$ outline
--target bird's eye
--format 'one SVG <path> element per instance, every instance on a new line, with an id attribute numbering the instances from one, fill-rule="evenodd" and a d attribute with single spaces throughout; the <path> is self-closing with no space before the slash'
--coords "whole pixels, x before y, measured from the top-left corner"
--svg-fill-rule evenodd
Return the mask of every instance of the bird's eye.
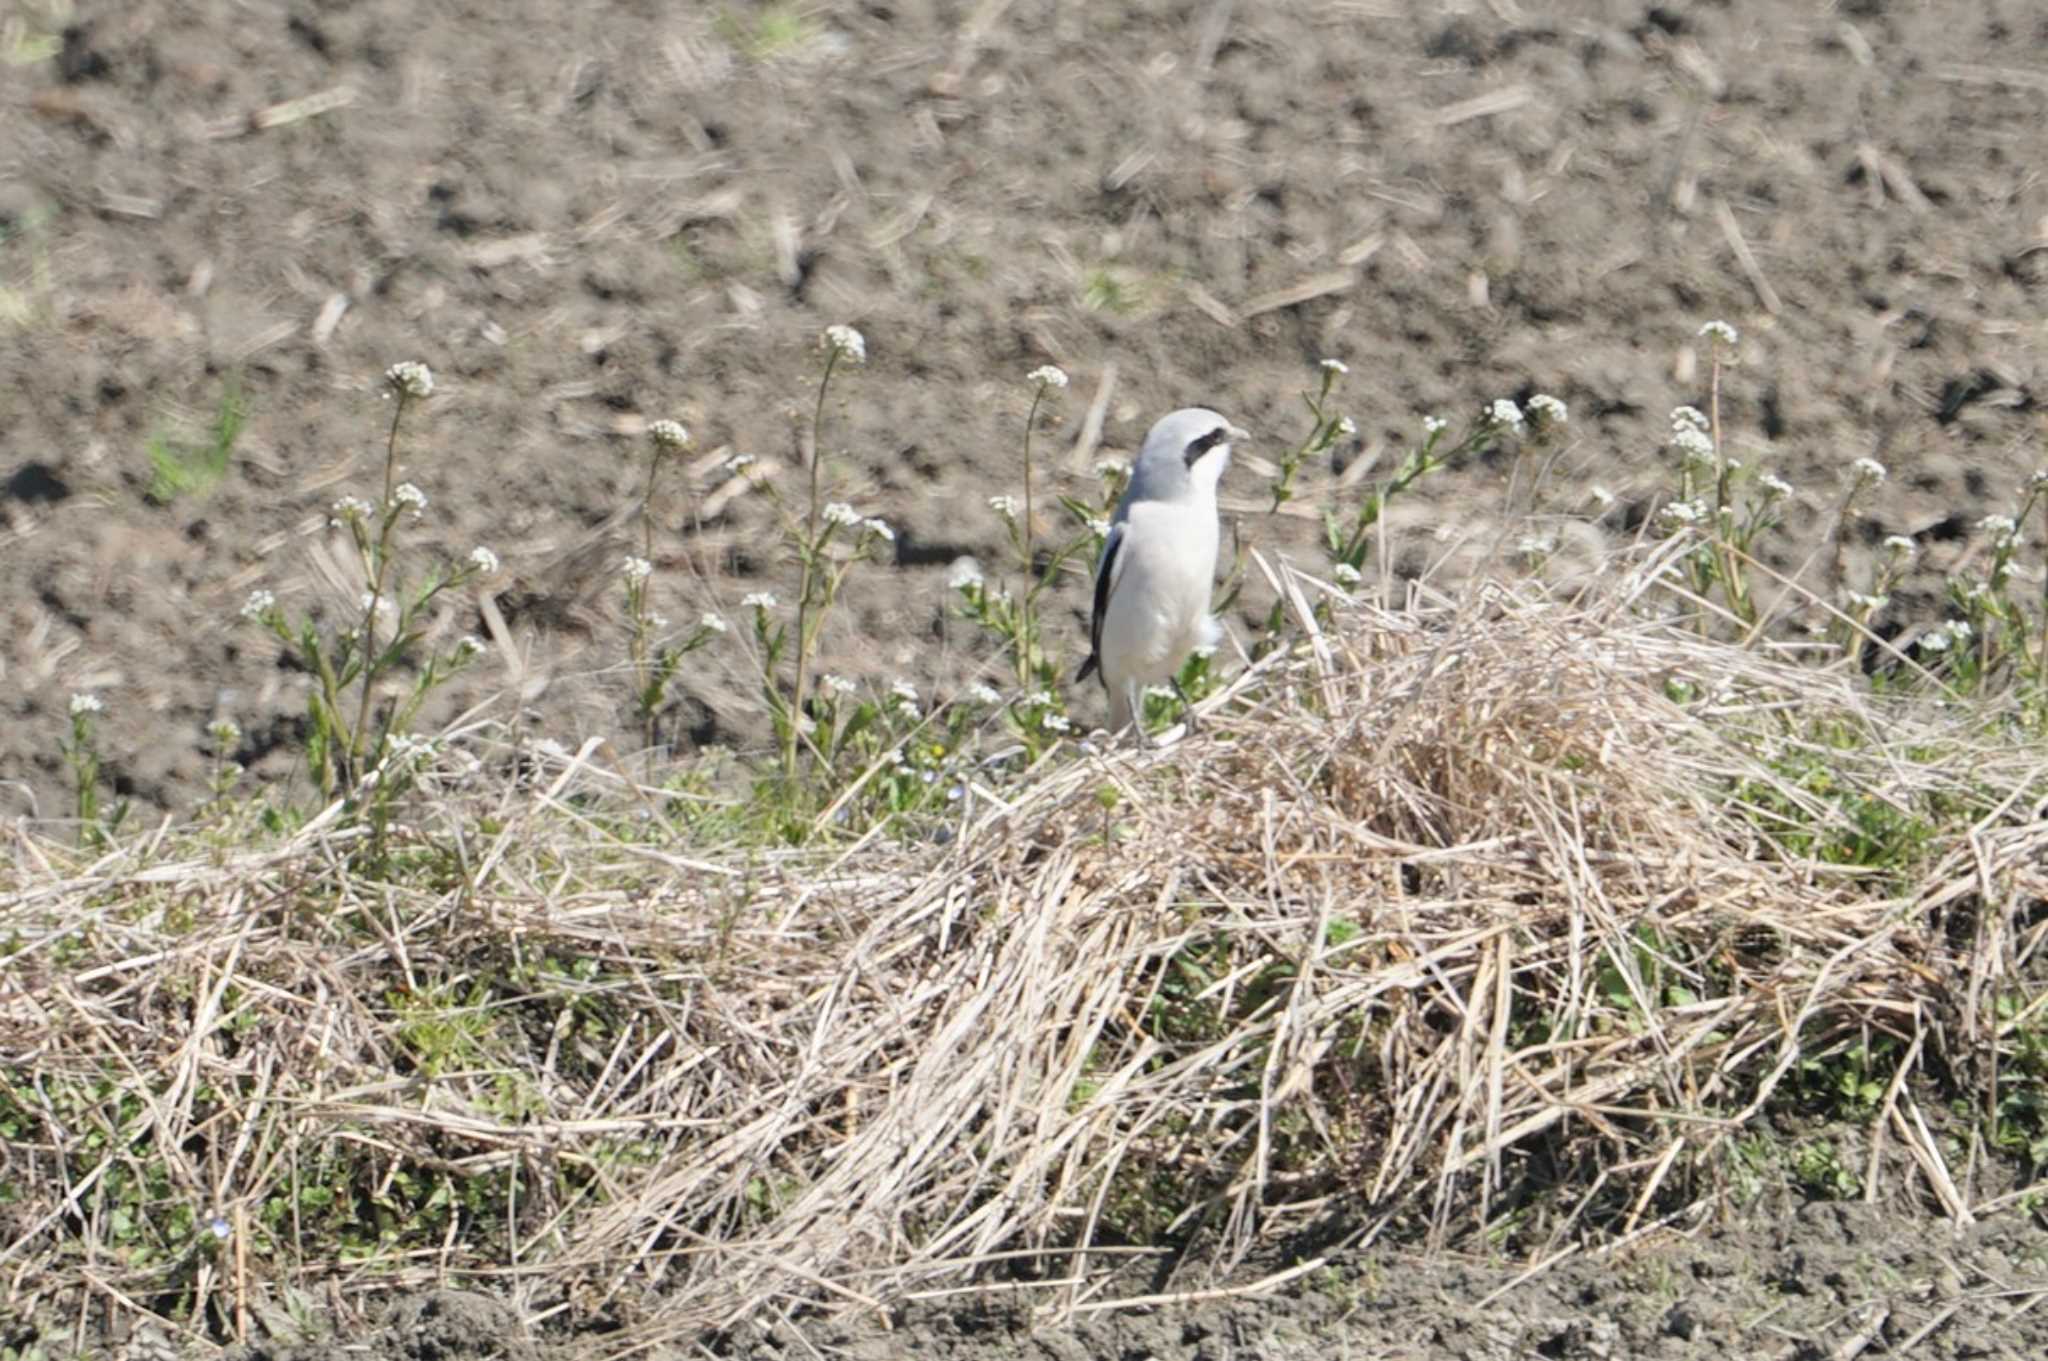
<path id="1" fill-rule="evenodd" d="M 1184 452 L 1184 464 L 1190 468 L 1208 451 L 1227 440 L 1229 433 L 1228 427 L 1220 426 L 1190 441 Z"/>

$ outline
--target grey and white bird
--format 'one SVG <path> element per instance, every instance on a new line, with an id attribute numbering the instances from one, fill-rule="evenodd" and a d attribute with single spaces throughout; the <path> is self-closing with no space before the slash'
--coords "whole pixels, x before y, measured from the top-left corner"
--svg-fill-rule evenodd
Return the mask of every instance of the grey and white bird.
<path id="1" fill-rule="evenodd" d="M 1109 698 L 1109 731 L 1121 732 L 1141 713 L 1141 695 L 1147 686 L 1177 683 L 1186 658 L 1199 647 L 1215 645 L 1222 631 L 1209 611 L 1220 543 L 1216 489 L 1230 459 L 1230 439 L 1244 434 L 1213 410 L 1186 407 L 1168 414 L 1152 426 L 1132 467 L 1129 484 L 1115 512 L 1096 573 L 1091 632 L 1092 651 L 1077 678 L 1098 674 Z"/>

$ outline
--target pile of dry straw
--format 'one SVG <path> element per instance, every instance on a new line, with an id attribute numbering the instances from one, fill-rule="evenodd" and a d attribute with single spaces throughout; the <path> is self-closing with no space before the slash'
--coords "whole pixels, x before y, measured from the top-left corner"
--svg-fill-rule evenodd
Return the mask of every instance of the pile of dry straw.
<path id="1" fill-rule="evenodd" d="M 1892 1182 L 1964 1219 L 1983 1208 L 1942 1155 L 1917 1073 L 1993 1081 L 2017 1025 L 2042 1023 L 2043 761 L 1936 704 L 1880 704 L 1859 676 L 1717 641 L 1648 607 L 1657 563 L 1586 603 L 1500 585 L 1395 611 L 1345 604 L 1318 628 L 1306 577 L 1279 581 L 1305 631 L 1208 706 L 1201 736 L 1158 751 L 1071 754 L 997 787 L 969 789 L 947 834 L 832 853 L 674 853 L 570 802 L 582 771 L 419 812 L 413 873 L 365 877 L 352 834 L 327 819 L 270 848 L 212 850 L 162 835 L 82 863 L 24 832 L 0 872 L 0 1159 L 0 1313 L 37 1308 L 69 1290 L 161 1310 L 220 1335 L 297 1291 L 488 1277 L 539 1319 L 608 1310 L 649 1327 L 715 1324 L 797 1300 L 857 1305 L 998 1280 L 1053 1309 L 1101 1306 L 1118 1243 L 1192 1243 L 1191 1263 L 1232 1265 L 1275 1236 L 1338 1225 L 1357 1238 L 1450 1242 L 1519 1211 L 1529 1260 L 1682 1221 L 1722 1193 L 1728 1149 L 1802 1061 L 1889 1036 L 1897 1059 L 1876 1129 L 1914 1176 Z M 453 1196 L 427 1241 L 401 1216 L 382 1255 L 340 1262 L 321 1215 L 420 1214 L 438 1184 Z M 1909 874 L 1848 864 L 1871 826 L 1919 826 Z"/>

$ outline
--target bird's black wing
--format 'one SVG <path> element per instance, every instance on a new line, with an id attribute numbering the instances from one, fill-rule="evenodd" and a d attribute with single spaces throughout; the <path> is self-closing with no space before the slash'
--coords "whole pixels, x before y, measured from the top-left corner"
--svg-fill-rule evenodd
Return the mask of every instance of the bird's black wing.
<path id="1" fill-rule="evenodd" d="M 1128 523 L 1120 520 L 1111 526 L 1097 570 L 1091 624 L 1091 653 L 1077 674 L 1077 680 L 1085 680 L 1092 674 L 1101 674 L 1099 665 L 1102 633 L 1115 579 L 1119 552 Z M 1102 683 L 1107 686 L 1105 676 Z"/>

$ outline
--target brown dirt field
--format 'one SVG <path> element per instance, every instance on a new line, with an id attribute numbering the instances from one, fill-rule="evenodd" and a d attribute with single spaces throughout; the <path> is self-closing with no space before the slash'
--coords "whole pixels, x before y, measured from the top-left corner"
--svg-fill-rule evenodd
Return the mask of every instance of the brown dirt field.
<path id="1" fill-rule="evenodd" d="M 1931 614 L 1942 571 L 1973 551 L 1968 529 L 2041 460 L 2048 306 L 2047 17 L 2034 3 L 1456 3 L 924 3 L 733 6 L 106 5 L 7 0 L 0 119 L 0 811 L 65 812 L 56 745 L 71 692 L 99 692 L 109 776 L 144 809 L 189 810 L 202 793 L 205 724 L 234 717 L 258 777 L 289 780 L 304 680 L 235 611 L 257 585 L 298 611 L 354 601 L 326 508 L 380 477 L 383 368 L 422 358 L 442 384 L 409 438 L 402 471 L 431 495 L 420 544 L 458 558 L 483 541 L 506 560 L 492 590 L 519 654 L 471 671 L 434 718 L 509 689 L 499 719 L 560 738 L 628 733 L 616 563 L 633 545 L 645 421 L 674 415 L 696 433 L 695 492 L 662 498 L 657 606 L 684 622 L 786 577 L 763 496 L 711 501 L 733 450 L 788 464 L 824 324 L 860 326 L 873 358 L 846 384 L 827 439 L 839 494 L 900 526 L 898 582 L 857 578 L 827 644 L 834 669 L 946 689 L 984 666 L 987 647 L 947 618 L 946 562 L 1002 544 L 986 496 L 1018 487 L 1025 371 L 1050 360 L 1073 373 L 1051 459 L 1078 486 L 1072 432 L 1107 382 L 1103 451 L 1127 453 L 1157 413 L 1199 399 L 1255 431 L 1229 484 L 1247 544 L 1301 548 L 1309 527 L 1260 515 L 1258 465 L 1300 436 L 1299 394 L 1323 355 L 1352 365 L 1343 400 L 1360 433 L 1339 460 L 1384 459 L 1429 414 L 1547 389 L 1572 403 L 1572 439 L 1533 497 L 1503 505 L 1509 469 L 1481 463 L 1425 483 L 1390 527 L 1389 560 L 1404 573 L 1453 577 L 1529 510 L 1563 530 L 1568 552 L 1639 522 L 1668 479 L 1664 413 L 1705 393 L 1692 335 L 1721 316 L 1745 336 L 1727 404 L 1732 445 L 1801 488 L 1777 561 L 1796 568 L 1831 518 L 1848 460 L 1874 454 L 1894 469 L 1863 534 L 1914 533 L 1929 549 L 1893 617 Z M 673 725 L 680 741 L 752 744 L 763 731 L 742 648 L 699 654 Z M 250 417 L 219 485 L 151 505 L 149 440 L 198 438 L 233 381 Z M 1072 583 L 1058 625 L 1078 659 L 1086 586 Z M 1595 482 L 1623 498 L 1601 531 L 1584 528 Z M 483 629 L 467 600 L 434 622 L 439 636 Z"/>
<path id="2" fill-rule="evenodd" d="M 491 592 L 517 647 L 452 686 L 434 719 L 487 699 L 510 731 L 632 743 L 616 565 L 635 546 L 646 421 L 675 416 L 696 432 L 691 485 L 660 500 L 656 598 L 677 621 L 789 583 L 765 497 L 720 495 L 729 454 L 790 466 L 825 324 L 859 326 L 871 361 L 840 388 L 828 439 L 837 494 L 899 526 L 896 565 L 856 578 L 828 642 L 828 667 L 944 693 L 988 668 L 987 646 L 948 617 L 947 563 L 1001 550 L 988 495 L 1018 488 L 1026 371 L 1051 361 L 1072 373 L 1048 456 L 1061 486 L 1089 483 L 1081 414 L 1106 392 L 1100 453 L 1128 453 L 1156 414 L 1200 400 L 1254 431 L 1226 488 L 1248 544 L 1302 552 L 1313 523 L 1262 516 L 1260 465 L 1300 436 L 1299 393 L 1324 355 L 1350 364 L 1343 404 L 1359 425 L 1339 464 L 1389 459 L 1429 415 L 1548 390 L 1572 404 L 1571 438 L 1532 495 L 1500 460 L 1424 482 L 1387 527 L 1395 571 L 1452 581 L 1532 514 L 1582 547 L 1632 532 L 1670 483 L 1666 412 L 1706 397 L 1693 334 L 1720 317 L 1744 334 L 1725 405 L 1733 448 L 1800 488 L 1772 565 L 1795 570 L 1831 522 L 1849 460 L 1876 456 L 1893 474 L 1856 529 L 1852 573 L 1887 533 L 1913 534 L 1925 551 L 1888 614 L 1899 625 L 1937 613 L 1943 575 L 1982 551 L 1971 527 L 2048 458 L 2048 13 L 2034 0 L 1559 0 L 839 0 L 773 6 L 367 0 L 157 5 L 0 1 L 0 816 L 60 816 L 69 808 L 58 746 L 71 693 L 98 693 L 108 776 L 145 811 L 187 812 L 203 797 L 206 724 L 235 718 L 253 774 L 307 792 L 293 749 L 306 680 L 235 613 L 256 586 L 301 611 L 353 603 L 327 507 L 380 477 L 384 367 L 423 359 L 441 384 L 408 438 L 402 473 L 430 495 L 421 542 L 455 559 L 484 542 L 505 559 Z M 1965 1290 L 1934 1355 L 2041 1355 L 2041 1263 L 2039 1231 L 1968 1244 L 1948 1286 L 1937 1228 L 1867 1216 L 1850 1226 L 1757 1227 L 1690 1279 L 1778 1270 L 1817 1291 L 1777 1339 L 1728 1291 L 1727 1318 L 1627 1313 L 1592 1266 L 1547 1277 L 1515 1313 L 1475 1307 L 1508 1273 L 1458 1285 L 1417 1271 L 1389 1324 L 1351 1335 L 1363 1355 L 1804 1355 L 1802 1338 L 1852 1339 L 1869 1300 L 1898 1300 L 1896 1345 Z M 941 1314 L 921 1334 L 929 1355 L 1311 1355 L 1261 1328 L 1315 1329 L 1338 1286 L 1281 1305 L 1219 1306 L 1154 1336 L 1122 1314 L 1064 1342 L 977 1344 Z M 673 727 L 684 744 L 758 744 L 764 728 L 739 648 L 701 653 Z M 232 383 L 250 416 L 218 485 L 152 503 L 150 440 L 198 438 Z M 1058 625 L 1078 662 L 1086 589 L 1072 583 Z M 470 596 L 434 620 L 438 637 L 485 630 Z M 888 1356 L 902 1336 L 819 1338 L 845 1355 Z M 810 1355 L 795 1339 L 743 1343 L 748 1355 Z M 391 1343 L 383 1355 L 483 1355 L 485 1351 Z M 1599 483 L 1621 503 L 1595 526 L 1587 490 Z"/>
<path id="3" fill-rule="evenodd" d="M 1493 1263 L 1381 1253 L 1302 1273 L 1267 1290 L 1248 1274 L 1235 1294 L 1130 1274 L 1128 1295 L 1187 1295 L 1129 1309 L 1087 1300 L 1063 1323 L 1036 1322 L 1017 1294 L 997 1293 L 907 1307 L 895 1317 L 753 1321 L 686 1346 L 663 1343 L 638 1355 L 758 1361 L 821 1357 L 865 1361 L 921 1356 L 947 1361 L 1089 1361 L 1095 1357 L 1163 1361 L 1366 1361 L 1499 1361 L 1540 1356 L 1565 1361 L 1698 1361 L 1747 1355 L 1785 1361 L 1864 1355 L 2023 1361 L 2048 1349 L 2048 1323 L 2036 1306 L 2048 1297 L 2048 1233 L 2009 1221 L 1963 1230 L 1910 1234 L 1881 1206 L 1819 1202 L 1749 1227 L 1726 1226 L 1530 1273 Z M 482 1361 L 492 1358 L 565 1361 L 632 1345 L 630 1335 L 535 1340 L 503 1303 L 485 1295 L 447 1289 L 410 1294 L 326 1339 L 231 1348 L 232 1361 Z"/>

